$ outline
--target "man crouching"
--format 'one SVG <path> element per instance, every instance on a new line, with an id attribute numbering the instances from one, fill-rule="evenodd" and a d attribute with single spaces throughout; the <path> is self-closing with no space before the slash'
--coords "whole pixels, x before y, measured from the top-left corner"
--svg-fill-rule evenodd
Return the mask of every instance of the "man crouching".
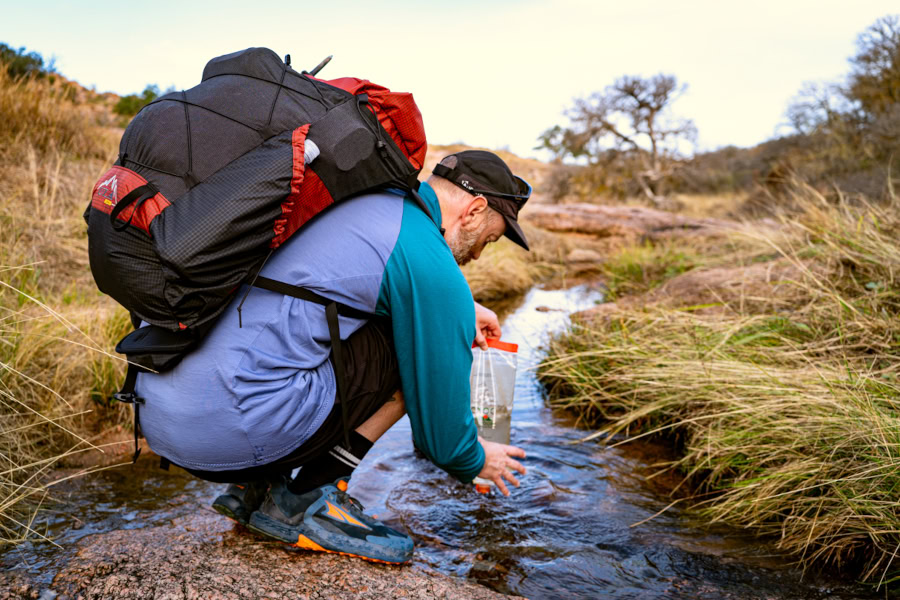
<path id="1" fill-rule="evenodd" d="M 486 246 L 504 236 L 529 249 L 516 217 L 532 188 L 489 151 L 464 151 L 445 157 L 418 191 L 430 216 L 410 197 L 391 190 L 358 196 L 336 205 L 295 234 L 265 263 L 261 276 L 306 288 L 324 297 L 376 316 L 371 319 L 339 317 L 346 406 L 340 407 L 336 380 L 335 359 L 323 306 L 273 291 L 254 289 L 243 304 L 242 321 L 230 306 L 199 347 L 168 373 L 140 373 L 135 391 L 146 401 L 141 410 L 141 428 L 153 451 L 202 479 L 231 484 L 213 503 L 214 509 L 263 535 L 308 549 L 350 554 L 376 561 L 403 563 L 412 558 L 413 540 L 365 514 L 360 503 L 346 493 L 350 475 L 371 447 L 402 416 L 408 413 L 415 444 L 433 463 L 465 483 L 477 476 L 491 480 L 508 496 L 507 482 L 518 485 L 514 472 L 525 474 L 523 449 L 479 439 L 470 408 L 469 380 L 473 341 L 484 347 L 486 336 L 501 337 L 497 315 L 476 303 L 459 266 L 478 258 Z"/>

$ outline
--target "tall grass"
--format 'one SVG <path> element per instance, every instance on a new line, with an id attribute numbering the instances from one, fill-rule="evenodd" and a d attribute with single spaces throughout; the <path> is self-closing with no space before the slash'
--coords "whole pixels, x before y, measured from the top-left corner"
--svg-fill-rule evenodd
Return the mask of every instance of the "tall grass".
<path id="1" fill-rule="evenodd" d="M 14 543 L 28 537 L 41 537 L 35 514 L 45 500 L 48 486 L 60 478 L 51 470 L 76 453 L 97 452 L 96 433 L 99 422 L 118 422 L 120 409 L 107 410 L 98 416 L 93 398 L 105 396 L 115 389 L 115 373 L 121 373 L 120 361 L 103 352 L 120 333 L 123 314 L 95 290 L 87 263 L 85 226 L 81 216 L 93 182 L 115 155 L 115 141 L 119 133 L 107 125 L 112 121 L 101 100 L 59 78 L 10 79 L 4 65 L 0 64 L 0 193 L 0 542 Z"/>
<path id="2" fill-rule="evenodd" d="M 603 427 L 592 436 L 613 444 L 648 435 L 666 435 L 680 447 L 682 458 L 674 465 L 692 485 L 691 505 L 711 521 L 731 524 L 776 537 L 778 545 L 807 565 L 837 565 L 879 585 L 900 581 L 900 398 L 900 205 L 896 200 L 886 206 L 840 198 L 830 202 L 810 188 L 800 188 L 793 199 L 802 212 L 784 220 L 782 230 L 758 229 L 752 242 L 767 244 L 781 261 L 789 261 L 799 274 L 794 280 L 773 282 L 762 292 L 765 302 L 733 302 L 726 311 L 701 316 L 670 301 L 665 308 L 632 305 L 578 325 L 553 342 L 540 374 L 550 387 L 552 404 L 577 410 L 586 423 Z"/>

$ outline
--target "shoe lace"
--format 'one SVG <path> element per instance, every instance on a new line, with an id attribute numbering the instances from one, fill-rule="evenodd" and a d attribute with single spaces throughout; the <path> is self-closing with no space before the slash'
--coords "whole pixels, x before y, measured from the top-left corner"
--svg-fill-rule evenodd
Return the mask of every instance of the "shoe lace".
<path id="1" fill-rule="evenodd" d="M 347 492 L 337 491 L 337 496 L 341 503 L 347 505 L 355 511 L 361 514 L 364 512 L 364 507 L 358 500 L 351 496 Z"/>

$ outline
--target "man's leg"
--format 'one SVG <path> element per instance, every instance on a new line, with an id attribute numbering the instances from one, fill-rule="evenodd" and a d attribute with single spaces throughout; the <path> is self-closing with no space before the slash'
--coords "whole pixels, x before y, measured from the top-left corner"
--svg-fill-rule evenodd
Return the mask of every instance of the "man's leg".
<path id="1" fill-rule="evenodd" d="M 342 553 L 382 562 L 405 563 L 412 557 L 413 543 L 410 537 L 386 526 L 364 512 L 361 504 L 347 493 L 348 478 L 376 440 L 404 415 L 405 407 L 400 388 L 399 371 L 389 326 L 371 322 L 345 342 L 344 363 L 347 379 L 347 425 L 352 429 L 349 449 L 343 445 L 344 424 L 339 403 L 323 425 L 309 441 L 287 460 L 303 465 L 294 481 L 274 480 L 261 507 L 252 513 L 248 526 L 256 532 L 306 549 Z"/>
<path id="2" fill-rule="evenodd" d="M 343 443 L 337 444 L 325 454 L 303 465 L 297 477 L 288 484 L 288 489 L 295 494 L 302 494 L 343 477 L 349 478 L 375 442 L 405 414 L 402 392 L 398 390 L 376 412 L 350 434 L 350 448 L 345 448 Z"/>
<path id="3" fill-rule="evenodd" d="M 343 477 L 350 477 L 355 468 L 375 442 L 398 421 L 405 415 L 405 409 L 402 392 L 398 390 L 388 401 L 354 431 L 351 436 L 351 447 L 348 453 L 341 445 L 337 445 L 325 455 L 313 460 L 302 467 L 300 476 L 288 484 L 288 489 L 295 494 L 302 494 Z M 261 505 L 269 488 L 269 483 L 266 479 L 229 485 L 225 492 L 215 499 L 212 507 L 223 515 L 244 525 L 248 524 L 251 513 Z"/>
<path id="4" fill-rule="evenodd" d="M 400 386 L 399 374 L 389 324 L 374 321 L 368 323 L 344 341 L 344 364 L 347 375 L 348 423 L 351 447 L 344 447 L 342 410 L 337 400 L 326 420 L 308 440 L 287 456 L 266 465 L 236 471 L 212 472 L 189 470 L 192 474 L 207 480 L 232 483 L 213 503 L 213 507 L 226 516 L 246 525 L 252 512 L 259 508 L 271 483 L 288 481 L 291 472 L 299 467 L 300 471 L 296 479 L 287 483 L 291 492 L 299 495 L 350 475 L 377 439 L 402 417 L 405 411 Z"/>
<path id="5" fill-rule="evenodd" d="M 402 392 L 398 390 L 394 394 L 389 401 L 384 404 L 376 413 L 356 429 L 356 432 L 360 434 L 372 443 L 376 441 L 405 415 L 405 407 Z"/>

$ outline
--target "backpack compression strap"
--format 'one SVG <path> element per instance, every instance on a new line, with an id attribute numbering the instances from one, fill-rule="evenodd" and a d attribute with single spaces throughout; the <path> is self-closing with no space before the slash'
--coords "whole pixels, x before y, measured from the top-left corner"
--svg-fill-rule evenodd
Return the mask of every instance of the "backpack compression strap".
<path id="1" fill-rule="evenodd" d="M 135 389 L 137 374 L 144 369 L 131 362 L 128 362 L 126 378 L 121 390 L 113 395 L 116 400 L 133 406 L 133 417 L 134 445 L 135 451 L 133 455 L 132 465 L 136 462 L 141 452 L 139 445 L 139 406 L 144 403 L 144 399 L 140 397 L 135 393 Z"/>
<path id="2" fill-rule="evenodd" d="M 117 231 L 122 231 L 129 225 L 140 207 L 144 202 L 158 193 L 159 189 L 153 184 L 149 182 L 132 190 L 117 203 L 110 213 L 110 222 L 113 228 Z M 135 205 L 127 221 L 123 222 L 118 220 L 118 216 L 133 202 Z"/>
<path id="3" fill-rule="evenodd" d="M 319 295 L 307 289 L 257 275 L 252 286 L 283 294 L 324 306 L 334 357 L 333 363 L 342 418 L 344 439 L 347 448 L 350 449 L 349 430 L 347 412 L 347 384 L 338 317 L 340 315 L 358 319 L 367 320 L 373 318 L 374 314 L 359 310 Z"/>

